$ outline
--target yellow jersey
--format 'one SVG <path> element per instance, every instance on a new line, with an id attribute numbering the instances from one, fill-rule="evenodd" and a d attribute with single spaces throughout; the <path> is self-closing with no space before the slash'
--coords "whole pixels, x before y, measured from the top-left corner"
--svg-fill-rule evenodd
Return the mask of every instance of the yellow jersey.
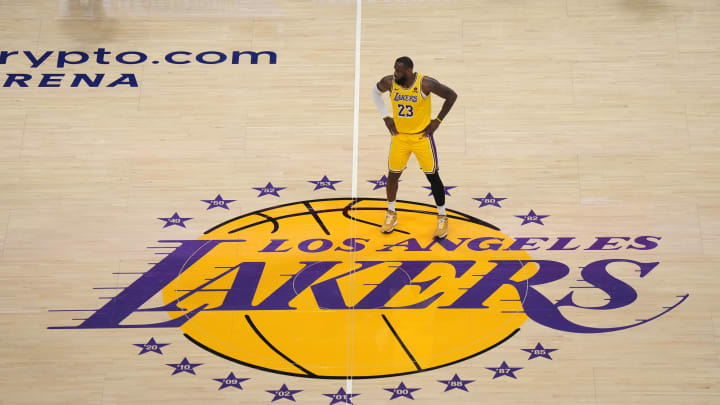
<path id="1" fill-rule="evenodd" d="M 402 87 L 393 80 L 390 95 L 393 111 L 393 116 L 396 127 L 399 133 L 412 134 L 419 133 L 425 129 L 431 120 L 431 94 L 423 95 L 421 86 L 423 77 L 422 73 L 416 73 L 416 77 L 414 82 L 410 87 L 406 88 Z"/>

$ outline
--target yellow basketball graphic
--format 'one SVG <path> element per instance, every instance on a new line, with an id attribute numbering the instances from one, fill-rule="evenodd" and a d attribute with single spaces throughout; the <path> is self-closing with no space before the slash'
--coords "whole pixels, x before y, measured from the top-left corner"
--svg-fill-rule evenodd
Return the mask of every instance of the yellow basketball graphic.
<path id="1" fill-rule="evenodd" d="M 177 305 L 178 311 L 170 311 L 173 319 L 190 310 L 205 307 L 181 327 L 184 333 L 197 344 L 221 356 L 246 365 L 283 374 L 322 378 L 366 378 L 406 374 L 432 369 L 470 358 L 495 346 L 512 336 L 526 320 L 520 290 L 509 285 L 499 285 L 483 302 L 469 302 L 474 287 L 496 265 L 493 260 L 532 260 L 526 252 L 502 249 L 512 243 L 511 239 L 491 225 L 459 212 L 449 211 L 450 233 L 445 240 L 433 240 L 432 233 L 436 211 L 429 205 L 398 201 L 396 207 L 400 221 L 394 232 L 385 235 L 379 231 L 386 207 L 385 200 L 344 198 L 298 202 L 243 215 L 207 231 L 200 239 L 225 241 L 180 273 L 162 292 L 165 303 Z M 519 282 L 530 278 L 538 270 L 530 262 L 513 275 L 512 280 Z"/>

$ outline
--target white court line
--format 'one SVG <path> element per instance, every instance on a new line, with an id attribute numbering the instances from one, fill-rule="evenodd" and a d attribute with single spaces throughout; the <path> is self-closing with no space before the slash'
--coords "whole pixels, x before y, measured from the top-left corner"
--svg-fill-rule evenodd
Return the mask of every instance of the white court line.
<path id="1" fill-rule="evenodd" d="M 357 199 L 358 154 L 359 134 L 359 103 L 360 81 L 360 56 L 361 40 L 362 0 L 356 0 L 356 20 L 355 43 L 355 65 L 354 88 L 353 140 L 352 177 L 352 187 L 351 196 L 353 200 Z M 348 330 L 350 330 L 348 353 L 348 375 L 346 379 L 346 392 L 348 395 L 352 393 L 352 351 L 354 343 L 353 341 L 352 324 Z M 352 221 L 351 228 L 351 232 L 354 238 L 356 235 L 356 222 Z M 352 310 L 348 311 L 350 324 L 352 323 Z M 349 302 L 353 302 L 354 297 L 351 290 Z M 351 255 L 351 267 L 354 262 L 354 251 Z"/>
<path id="2" fill-rule="evenodd" d="M 353 150 L 352 185 L 351 198 L 356 199 L 357 197 L 357 183 L 358 161 L 359 126 L 359 93 L 360 71 L 360 57 L 361 35 L 362 1 L 363 0 L 357 0 L 356 13 L 355 53 L 355 65 L 354 88 L 354 105 L 353 128 Z"/>

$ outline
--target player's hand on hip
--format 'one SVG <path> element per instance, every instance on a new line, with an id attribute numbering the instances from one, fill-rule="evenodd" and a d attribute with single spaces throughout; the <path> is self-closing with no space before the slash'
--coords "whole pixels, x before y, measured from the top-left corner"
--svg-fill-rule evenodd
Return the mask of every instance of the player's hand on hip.
<path id="1" fill-rule="evenodd" d="M 439 126 L 440 122 L 436 120 L 431 120 L 427 127 L 423 130 L 423 137 L 431 137 L 437 129 Z"/>
<path id="2" fill-rule="evenodd" d="M 394 121 L 392 117 L 385 117 L 384 120 L 386 126 L 392 135 L 397 135 L 398 133 Z"/>

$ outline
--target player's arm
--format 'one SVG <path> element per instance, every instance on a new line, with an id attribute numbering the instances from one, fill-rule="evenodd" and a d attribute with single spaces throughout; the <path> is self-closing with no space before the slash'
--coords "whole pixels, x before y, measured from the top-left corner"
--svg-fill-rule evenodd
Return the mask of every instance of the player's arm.
<path id="1" fill-rule="evenodd" d="M 375 103 L 391 135 L 395 135 L 398 133 L 391 113 L 388 111 L 382 96 L 384 92 L 391 90 L 393 77 L 389 75 L 384 77 L 373 87 L 372 95 Z"/>
<path id="2" fill-rule="evenodd" d="M 424 76 L 422 84 L 422 90 L 426 95 L 431 93 L 443 98 L 444 102 L 440 112 L 436 118 L 432 120 L 429 125 L 425 128 L 425 136 L 431 136 L 439 126 L 439 124 L 443 121 L 457 99 L 457 95 L 455 91 L 431 77 Z"/>
<path id="3" fill-rule="evenodd" d="M 436 119 L 442 122 L 451 109 L 457 98 L 456 92 L 447 86 L 441 83 L 435 79 L 430 77 L 424 77 L 422 85 L 422 89 L 425 94 L 433 93 L 445 100 L 441 109 L 441 110 Z"/>
<path id="4" fill-rule="evenodd" d="M 386 92 L 391 90 L 392 86 L 393 77 L 392 75 L 388 75 L 384 77 L 376 84 L 376 88 L 382 93 Z"/>

